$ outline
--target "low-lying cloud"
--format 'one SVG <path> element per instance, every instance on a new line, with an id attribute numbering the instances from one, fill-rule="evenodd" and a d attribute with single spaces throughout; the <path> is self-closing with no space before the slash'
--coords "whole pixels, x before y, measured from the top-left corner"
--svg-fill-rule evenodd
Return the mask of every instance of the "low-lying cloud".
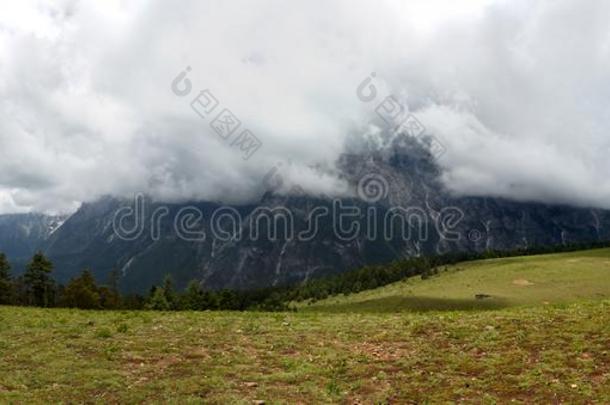
<path id="1" fill-rule="evenodd" d="M 319 170 L 334 161 L 345 149 L 347 140 L 369 131 L 374 107 L 356 98 L 356 86 L 373 71 L 378 88 L 397 95 L 447 149 L 439 163 L 445 168 L 444 183 L 457 194 L 502 196 L 509 198 L 610 208 L 609 155 L 610 103 L 610 4 L 602 0 L 429 1 L 333 2 L 236 1 L 102 2 L 59 1 L 46 5 L 34 1 L 0 6 L 0 212 L 74 210 L 78 204 L 108 194 L 127 197 L 142 192 L 167 201 L 200 199 L 242 203 L 258 196 L 265 173 L 282 161 L 286 181 L 299 181 L 307 191 L 326 193 L 341 189 L 339 180 Z M 219 102 L 217 112 L 227 107 L 263 144 L 247 161 L 240 150 L 209 128 L 213 116 L 201 118 L 189 104 L 201 90 L 210 91 Z M 186 98 L 171 91 L 171 81 L 188 66 L 193 90 Z"/>

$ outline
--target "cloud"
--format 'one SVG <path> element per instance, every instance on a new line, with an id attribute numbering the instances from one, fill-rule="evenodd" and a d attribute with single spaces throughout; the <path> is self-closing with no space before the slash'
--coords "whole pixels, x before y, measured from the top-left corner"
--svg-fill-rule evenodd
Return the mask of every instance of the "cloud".
<path id="1" fill-rule="evenodd" d="M 287 2 L 262 0 L 255 3 L 244 0 L 170 3 L 161 1 L 83 3 L 75 0 L 51 3 L 21 2 L 0 8 L 0 212 L 31 210 L 67 211 L 105 194 L 128 196 L 140 191 L 171 202 L 192 199 L 244 202 L 260 194 L 261 182 L 270 169 L 285 161 L 285 181 L 300 181 L 310 193 L 341 189 L 339 180 L 319 171 L 343 152 L 349 139 L 369 131 L 374 107 L 356 98 L 356 86 L 374 70 L 378 88 L 398 95 L 448 150 L 439 163 L 445 168 L 445 184 L 457 194 L 492 195 L 531 200 L 610 207 L 607 154 L 610 144 L 608 115 L 610 27 L 606 24 L 610 5 L 603 1 L 477 1 Z M 202 119 L 189 104 L 201 90 L 207 90 L 220 102 L 214 113 L 227 108 L 251 131 L 263 144 L 248 161 L 236 146 L 218 136 L 209 125 L 215 114 Z M 183 98 L 171 92 L 171 83 L 188 66 L 192 92 Z"/>

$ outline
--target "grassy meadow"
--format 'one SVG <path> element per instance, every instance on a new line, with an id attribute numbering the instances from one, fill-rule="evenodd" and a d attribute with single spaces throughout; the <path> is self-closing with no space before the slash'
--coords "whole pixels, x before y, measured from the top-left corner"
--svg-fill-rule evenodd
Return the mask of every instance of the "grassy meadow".
<path id="1" fill-rule="evenodd" d="M 585 299 L 610 299 L 610 249 L 597 249 L 588 251 L 484 260 L 462 263 L 442 269 L 439 275 L 423 281 L 420 277 L 415 277 L 380 288 L 346 296 L 337 296 L 309 305 L 300 305 L 302 310 L 308 310 L 330 312 L 379 312 L 498 309 L 524 305 L 532 306 L 567 303 Z M 487 295 L 482 299 L 477 299 L 475 295 Z"/>
<path id="2" fill-rule="evenodd" d="M 297 313 L 96 311 L 0 307 L 0 403 L 140 403 L 303 403 L 443 403 L 447 402 L 504 403 L 610 403 L 610 249 L 563 254 L 501 259 L 458 264 L 427 280 L 413 279 L 354 295 L 330 298 L 310 305 L 302 304 Z M 476 299 L 475 294 L 486 294 L 488 298 Z"/>

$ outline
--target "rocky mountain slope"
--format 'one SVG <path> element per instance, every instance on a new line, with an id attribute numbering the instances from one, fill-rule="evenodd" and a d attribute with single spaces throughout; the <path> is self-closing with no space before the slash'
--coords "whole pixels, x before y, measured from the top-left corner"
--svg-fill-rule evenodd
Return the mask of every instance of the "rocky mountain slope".
<path id="1" fill-rule="evenodd" d="M 336 168 L 350 186 L 350 196 L 339 200 L 324 196 L 312 197 L 300 193 L 297 187 L 287 194 L 280 195 L 267 183 L 269 190 L 257 204 L 227 207 L 207 202 L 195 202 L 187 204 L 160 204 L 145 198 L 129 201 L 106 197 L 94 203 L 85 204 L 54 232 L 42 232 L 43 226 L 32 228 L 34 239 L 21 242 L 15 231 L 0 231 L 1 249 L 16 257 L 24 257 L 40 245 L 56 265 L 55 278 L 65 281 L 85 268 L 90 268 L 101 282 L 113 268 L 121 270 L 121 286 L 126 291 L 145 292 L 169 273 L 180 287 L 195 278 L 209 288 L 251 288 L 285 284 L 344 271 L 367 264 L 387 262 L 400 257 L 463 250 L 506 249 L 536 245 L 605 240 L 610 239 L 610 213 L 606 211 L 474 197 L 452 197 L 439 182 L 440 171 L 428 151 L 413 141 L 374 153 L 343 155 Z M 7 246 L 5 240 L 15 240 Z"/>
<path id="2" fill-rule="evenodd" d="M 33 213 L 21 214 L 0 215 L 0 252 L 5 252 L 10 257 L 12 265 L 17 272 L 21 271 L 23 266 L 36 250 L 40 249 L 44 249 L 46 242 L 55 231 L 60 228 L 67 218 L 66 216 L 51 216 Z"/>

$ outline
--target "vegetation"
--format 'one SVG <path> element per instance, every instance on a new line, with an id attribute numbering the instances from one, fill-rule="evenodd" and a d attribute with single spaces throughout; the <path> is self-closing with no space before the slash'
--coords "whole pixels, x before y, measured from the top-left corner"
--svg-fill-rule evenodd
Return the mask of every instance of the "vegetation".
<path id="1" fill-rule="evenodd" d="M 610 299 L 610 248 L 577 252 L 473 261 L 461 263 L 443 268 L 440 275 L 423 280 L 419 277 L 413 277 L 390 285 L 356 294 L 337 296 L 306 305 L 299 305 L 299 311 L 334 312 L 387 312 L 410 311 L 459 310 L 484 310 L 526 305 L 532 306 L 568 303 L 583 299 Z"/>
<path id="2" fill-rule="evenodd" d="M 462 402 L 491 403 L 610 403 L 610 248 L 581 252 L 482 260 L 441 267 L 441 275 L 417 276 L 372 290 L 297 304 L 299 312 L 170 311 L 177 308 L 216 308 L 239 304 L 240 294 L 229 291 L 203 291 L 197 282 L 190 283 L 184 293 L 175 292 L 170 278 L 151 291 L 151 297 L 139 303 L 161 311 L 51 309 L 0 306 L 0 403 L 130 403 L 153 402 L 188 403 L 431 403 Z M 62 289 L 57 287 L 60 305 L 73 306 L 106 302 L 102 297 L 114 288 L 96 286 L 90 273 L 85 272 Z M 281 301 L 282 295 L 276 292 L 258 295 L 250 291 L 252 302 Z"/>
<path id="3" fill-rule="evenodd" d="M 505 403 L 610 403 L 610 301 L 591 301 L 571 304 L 512 308 L 494 311 L 405 313 L 233 312 L 191 312 L 101 311 L 0 307 L 0 403 L 161 403 L 291 403 L 444 403 L 448 402 Z"/>
<path id="4" fill-rule="evenodd" d="M 6 305 L 12 303 L 14 300 L 13 295 L 12 282 L 10 272 L 10 265 L 8 262 L 4 253 L 0 253 L 0 305 Z"/>
<path id="5" fill-rule="evenodd" d="M 98 287 L 90 271 L 86 270 L 79 276 L 71 280 L 62 291 L 60 297 L 60 306 L 85 309 L 107 309 L 118 308 L 120 305 L 120 295 L 115 285 Z"/>
<path id="6" fill-rule="evenodd" d="M 310 300 L 314 301 L 337 295 L 345 295 L 373 289 L 390 284 L 411 277 L 418 275 L 423 279 L 427 279 L 439 273 L 444 267 L 463 262 L 496 258 L 521 257 L 562 252 L 570 252 L 589 249 L 608 247 L 609 242 L 600 242 L 598 243 L 533 247 L 526 249 L 518 249 L 510 251 L 503 251 L 489 250 L 482 252 L 458 252 L 444 255 L 416 257 L 397 261 L 386 265 L 366 266 L 358 270 L 344 273 L 336 276 L 311 280 L 307 283 L 289 288 L 282 291 L 284 301 L 301 301 Z"/>
<path id="7" fill-rule="evenodd" d="M 107 285 L 98 286 L 90 271 L 86 270 L 79 276 L 71 280 L 65 287 L 55 283 L 52 277 L 53 264 L 40 252 L 35 254 L 23 276 L 11 279 L 9 271 L 10 267 L 4 255 L 0 253 L 0 304 L 51 307 L 55 306 L 88 309 L 139 309 L 162 310 L 248 310 L 285 311 L 290 309 L 295 302 L 313 302 L 337 295 L 346 295 L 374 289 L 415 276 L 427 279 L 439 273 L 442 269 L 460 262 L 484 259 L 524 256 L 546 253 L 574 251 L 608 246 L 608 241 L 584 244 L 537 247 L 510 251 L 461 252 L 443 255 L 415 257 L 401 260 L 385 265 L 369 266 L 334 276 L 310 280 L 302 284 L 248 291 L 222 290 L 204 290 L 196 280 L 192 281 L 184 291 L 177 292 L 170 275 L 166 276 L 161 286 L 153 287 L 147 297 L 135 295 L 121 296 L 118 289 L 119 271 L 113 270 Z"/>
<path id="8" fill-rule="evenodd" d="M 47 307 L 52 305 L 54 301 L 54 284 L 53 279 L 49 276 L 54 267 L 51 262 L 40 252 L 35 254 L 31 261 L 28 265 L 23 278 L 25 300 L 28 304 L 43 307 Z"/>

